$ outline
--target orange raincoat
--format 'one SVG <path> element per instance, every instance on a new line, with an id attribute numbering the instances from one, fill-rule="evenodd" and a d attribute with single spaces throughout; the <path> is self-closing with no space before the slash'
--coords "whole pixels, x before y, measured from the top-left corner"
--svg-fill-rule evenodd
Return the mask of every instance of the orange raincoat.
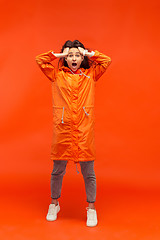
<path id="1" fill-rule="evenodd" d="M 94 109 L 95 93 L 95 83 L 107 69 L 111 62 L 111 58 L 103 54 L 96 50 L 94 50 L 94 55 L 89 59 L 93 61 L 92 65 L 89 69 L 79 68 L 75 75 L 70 68 L 63 66 L 59 68 L 52 65 L 51 62 L 58 57 L 52 54 L 52 50 L 50 51 L 36 56 L 36 61 L 42 71 L 49 79 L 52 83 L 53 109 L 53 138 L 51 150 L 51 160 L 71 160 L 76 163 L 80 161 L 88 161 L 95 160 L 96 156 L 95 147 L 95 113 Z"/>

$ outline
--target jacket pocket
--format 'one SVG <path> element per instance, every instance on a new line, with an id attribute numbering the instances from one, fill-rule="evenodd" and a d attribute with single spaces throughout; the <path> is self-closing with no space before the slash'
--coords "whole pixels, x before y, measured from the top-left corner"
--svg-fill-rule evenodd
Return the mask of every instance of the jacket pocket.
<path id="1" fill-rule="evenodd" d="M 94 105 L 85 105 L 87 106 L 83 106 L 83 110 L 84 110 L 86 116 L 92 118 L 94 114 Z"/>
<path id="2" fill-rule="evenodd" d="M 65 111 L 65 107 L 61 106 L 53 106 L 53 120 L 55 125 L 64 124 L 64 117 Z"/>

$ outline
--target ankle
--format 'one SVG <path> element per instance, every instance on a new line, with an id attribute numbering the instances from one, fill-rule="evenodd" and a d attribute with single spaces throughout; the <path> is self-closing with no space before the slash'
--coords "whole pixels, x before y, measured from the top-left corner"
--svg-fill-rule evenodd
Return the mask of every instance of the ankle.
<path id="1" fill-rule="evenodd" d="M 55 204 L 57 207 L 58 203 L 58 200 L 56 199 L 52 199 L 51 202 L 51 204 Z"/>
<path id="2" fill-rule="evenodd" d="M 88 206 L 88 208 L 93 209 L 95 209 L 95 204 L 93 203 L 89 203 Z"/>

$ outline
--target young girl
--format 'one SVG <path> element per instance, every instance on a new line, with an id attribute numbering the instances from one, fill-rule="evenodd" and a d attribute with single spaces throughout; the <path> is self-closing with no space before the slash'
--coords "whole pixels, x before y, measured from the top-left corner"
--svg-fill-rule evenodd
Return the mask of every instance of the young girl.
<path id="1" fill-rule="evenodd" d="M 72 161 L 75 163 L 80 163 L 82 173 L 84 180 L 88 205 L 87 210 L 87 226 L 97 226 L 97 215 L 95 207 L 96 195 L 96 179 L 94 169 L 94 160 L 96 159 L 94 131 L 95 121 L 94 103 L 96 81 L 100 78 L 110 64 L 112 59 L 96 50 L 89 52 L 82 43 L 77 40 L 71 41 L 69 40 L 65 42 L 60 53 L 55 53 L 51 50 L 45 53 L 36 56 L 36 61 L 42 71 L 49 79 L 52 83 L 53 107 L 53 138 L 51 150 L 51 160 L 53 160 L 54 166 L 51 176 L 51 202 L 46 219 L 49 221 L 53 221 L 57 219 L 57 214 L 60 210 L 58 199 L 60 197 L 63 177 L 66 171 L 66 166 L 68 161 Z M 57 67 L 53 66 L 51 62 L 59 57 L 60 59 Z"/>

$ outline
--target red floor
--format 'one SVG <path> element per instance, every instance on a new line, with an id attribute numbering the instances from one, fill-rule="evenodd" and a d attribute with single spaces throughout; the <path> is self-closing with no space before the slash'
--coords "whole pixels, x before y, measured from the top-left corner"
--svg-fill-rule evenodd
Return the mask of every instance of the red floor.
<path id="1" fill-rule="evenodd" d="M 99 221 L 98 226 L 92 228 L 86 227 L 86 206 L 85 191 L 82 177 L 73 175 L 72 182 L 67 174 L 64 178 L 62 190 L 62 195 L 60 201 L 61 211 L 59 212 L 57 221 L 53 222 L 49 222 L 45 219 L 50 201 L 50 195 L 49 176 L 40 176 L 36 179 L 29 176 L 25 179 L 19 179 L 14 176 L 9 176 L 12 183 L 11 188 L 4 178 L 3 181 L 3 186 L 1 180 L 1 198 L 0 239 L 11 240 L 18 240 L 63 239 L 68 240 L 77 239 L 75 240 L 84 239 L 102 239 L 112 240 L 116 239 L 127 240 L 160 240 L 160 196 L 157 190 L 153 190 L 134 189 L 130 187 L 121 186 L 117 183 L 111 184 L 104 182 L 102 184 L 97 181 L 97 196 L 96 207 Z"/>

